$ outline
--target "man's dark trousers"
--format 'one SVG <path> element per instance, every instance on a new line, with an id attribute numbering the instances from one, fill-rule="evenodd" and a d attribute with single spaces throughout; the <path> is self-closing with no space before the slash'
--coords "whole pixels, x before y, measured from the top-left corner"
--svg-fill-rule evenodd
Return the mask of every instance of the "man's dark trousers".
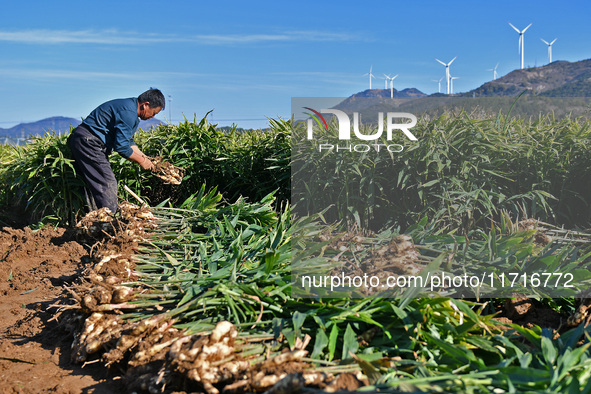
<path id="1" fill-rule="evenodd" d="M 68 143 L 75 161 L 74 163 L 77 173 L 83 177 L 87 187 L 87 198 L 90 210 L 98 209 L 105 207 L 109 208 L 113 213 L 117 211 L 118 206 L 117 201 L 117 181 L 109 163 L 107 150 L 103 142 L 92 132 L 82 125 L 80 125 L 72 131 L 72 133 L 68 140 Z"/>

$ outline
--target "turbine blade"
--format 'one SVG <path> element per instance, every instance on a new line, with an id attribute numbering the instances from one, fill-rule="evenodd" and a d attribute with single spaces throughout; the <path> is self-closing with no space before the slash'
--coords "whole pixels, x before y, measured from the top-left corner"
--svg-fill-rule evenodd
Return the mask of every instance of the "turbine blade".
<path id="1" fill-rule="evenodd" d="M 549 45 L 552 45 L 557 39 L 556 37 Z"/>
<path id="2" fill-rule="evenodd" d="M 543 41 L 546 45 L 550 45 L 548 42 L 543 39 L 540 40 Z"/>
<path id="3" fill-rule="evenodd" d="M 451 64 L 457 57 L 457 56 L 453 58 L 447 65 L 447 66 L 451 65 Z"/>
<path id="4" fill-rule="evenodd" d="M 434 59 L 443 65 L 446 66 L 447 66 L 445 63 L 436 58 Z"/>
<path id="5" fill-rule="evenodd" d="M 509 22 L 508 22 L 509 24 L 516 32 L 521 33 L 518 29 Z"/>
<path id="6" fill-rule="evenodd" d="M 528 28 L 532 26 L 533 23 L 531 23 L 520 33 L 524 33 Z"/>

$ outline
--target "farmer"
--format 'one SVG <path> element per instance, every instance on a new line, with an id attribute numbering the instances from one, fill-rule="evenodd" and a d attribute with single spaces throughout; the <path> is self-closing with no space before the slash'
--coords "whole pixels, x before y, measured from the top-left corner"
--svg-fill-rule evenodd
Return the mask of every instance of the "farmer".
<path id="1" fill-rule="evenodd" d="M 140 121 L 151 119 L 165 107 L 165 98 L 160 90 L 151 88 L 137 97 L 116 99 L 103 103 L 91 112 L 72 132 L 69 138 L 68 143 L 72 153 L 76 170 L 86 182 L 85 194 L 90 210 L 94 210 L 106 207 L 114 214 L 118 209 L 117 197 L 117 181 L 109 162 L 108 157 L 113 150 L 128 160 L 138 163 L 143 170 L 151 170 L 154 165 L 140 150 L 134 142 L 133 136 L 137 129 Z"/>

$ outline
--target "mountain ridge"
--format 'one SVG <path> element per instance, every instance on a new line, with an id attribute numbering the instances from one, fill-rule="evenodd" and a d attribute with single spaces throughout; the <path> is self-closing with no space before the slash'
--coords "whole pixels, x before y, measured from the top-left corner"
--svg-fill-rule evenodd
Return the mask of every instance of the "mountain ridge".
<path id="1" fill-rule="evenodd" d="M 507 74 L 494 80 L 487 82 L 475 89 L 456 95 L 460 96 L 470 96 L 474 95 L 482 97 L 507 96 L 518 95 L 525 90 L 532 94 L 553 97 L 591 97 L 591 58 L 575 62 L 558 61 L 542 66 L 514 70 Z"/>
<path id="2" fill-rule="evenodd" d="M 438 116 L 446 112 L 464 109 L 469 112 L 477 110 L 482 114 L 488 116 L 501 112 L 508 113 L 513 109 L 513 114 L 521 116 L 537 116 L 545 114 L 553 114 L 559 118 L 565 116 L 588 116 L 591 94 L 591 59 L 574 62 L 558 61 L 542 66 L 516 70 L 467 92 L 449 95 L 438 93 L 426 95 L 417 90 L 405 89 L 390 97 L 389 89 L 374 89 L 356 93 L 337 104 L 334 108 L 350 113 L 358 112 L 368 123 L 378 119 L 378 114 L 392 111 L 393 107 L 400 112 Z M 517 103 L 515 99 L 525 91 L 526 94 Z M 415 94 L 407 94 L 410 90 Z"/>
<path id="3" fill-rule="evenodd" d="M 33 122 L 27 122 L 21 123 L 9 128 L 0 128 L 0 137 L 9 138 L 29 138 L 33 136 L 42 136 L 49 132 L 54 132 L 58 134 L 62 134 L 70 131 L 71 128 L 74 128 L 80 124 L 83 120 L 61 116 L 55 116 L 46 118 Z M 152 119 L 145 121 L 140 121 L 139 128 L 146 130 L 152 127 L 156 127 L 163 122 L 157 119 Z"/>

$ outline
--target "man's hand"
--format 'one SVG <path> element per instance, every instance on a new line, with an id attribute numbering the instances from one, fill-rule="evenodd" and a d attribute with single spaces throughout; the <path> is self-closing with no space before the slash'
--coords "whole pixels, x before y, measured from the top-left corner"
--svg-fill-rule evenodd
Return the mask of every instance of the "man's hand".
<path id="1" fill-rule="evenodd" d="M 139 163 L 142 169 L 147 170 L 152 170 L 154 169 L 154 165 L 152 161 L 148 158 L 145 156 L 144 156 L 142 161 Z"/>
<path id="2" fill-rule="evenodd" d="M 133 151 L 132 155 L 127 159 L 129 160 L 138 163 L 142 169 L 147 170 L 151 170 L 154 168 L 154 164 L 136 145 L 132 145 L 131 147 Z"/>

